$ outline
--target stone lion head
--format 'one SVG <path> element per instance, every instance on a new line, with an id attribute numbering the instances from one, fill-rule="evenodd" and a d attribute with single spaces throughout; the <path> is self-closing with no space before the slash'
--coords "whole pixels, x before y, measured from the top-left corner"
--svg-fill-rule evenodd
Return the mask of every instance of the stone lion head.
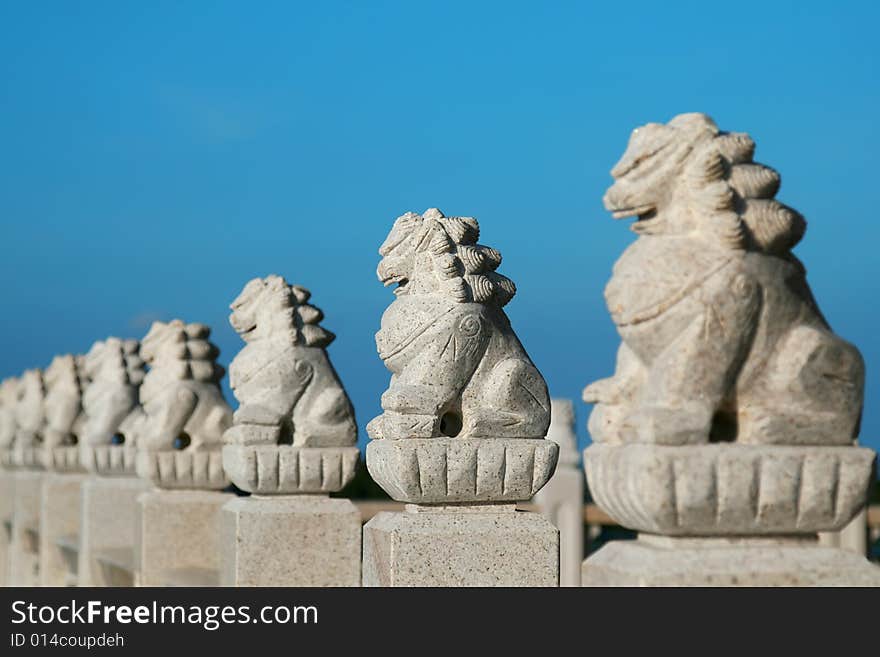
<path id="1" fill-rule="evenodd" d="M 248 282 L 230 306 L 231 312 L 229 319 L 231 325 L 245 342 L 272 337 L 283 337 L 295 344 L 325 348 L 335 339 L 335 335 L 318 324 L 323 318 L 322 310 L 307 303 L 311 295 L 307 288 L 288 284 L 282 276 L 270 275 L 264 278 L 255 278 Z"/>
<path id="2" fill-rule="evenodd" d="M 494 303 L 502 307 L 514 296 L 516 289 L 511 280 L 495 272 L 501 261 L 501 255 L 497 250 L 478 244 L 479 224 L 472 217 L 446 217 L 440 210 L 433 208 L 420 215 L 410 211 L 398 218 L 378 251 L 382 258 L 377 268 L 377 276 L 384 285 L 397 285 L 394 291 L 396 295 L 440 293 L 458 302 Z"/>
<path id="3" fill-rule="evenodd" d="M 694 234 L 707 236 L 733 248 L 749 248 L 769 253 L 781 254 L 791 249 L 803 236 L 806 225 L 800 214 L 773 199 L 780 186 L 780 175 L 769 167 L 753 162 L 755 143 L 747 134 L 721 132 L 713 120 L 703 113 L 680 114 L 666 124 L 650 123 L 633 131 L 626 151 L 611 173 L 615 181 L 605 194 L 604 203 L 614 218 L 638 217 L 632 229 L 639 234 Z"/>

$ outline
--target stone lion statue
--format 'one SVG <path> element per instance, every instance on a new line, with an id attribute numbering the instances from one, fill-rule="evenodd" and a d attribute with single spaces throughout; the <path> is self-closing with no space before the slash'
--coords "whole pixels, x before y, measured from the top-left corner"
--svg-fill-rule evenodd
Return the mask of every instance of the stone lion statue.
<path id="1" fill-rule="evenodd" d="M 43 464 L 49 470 L 65 470 L 76 469 L 79 463 L 77 446 L 85 424 L 86 418 L 82 408 L 82 392 L 85 384 L 83 372 L 84 357 L 68 354 L 55 357 L 44 373 L 44 381 L 46 389 L 44 404 L 45 425 L 43 431 Z"/>
<path id="2" fill-rule="evenodd" d="M 81 401 L 83 385 L 80 376 L 81 359 L 71 354 L 55 356 L 44 374 L 46 393 L 44 404 L 45 421 L 44 436 L 44 443 L 47 450 L 59 446 L 69 446 L 76 445 L 85 420 L 82 410 Z"/>
<path id="3" fill-rule="evenodd" d="M 471 217 L 447 217 L 435 208 L 420 215 L 410 212 L 398 218 L 378 253 L 383 256 L 376 272 L 383 285 L 395 285 L 396 298 L 383 315 L 376 341 L 380 356 L 392 374 L 390 387 L 381 397 L 384 413 L 371 421 L 366 429 L 372 438 L 492 437 L 497 438 L 544 438 L 550 421 L 550 404 L 546 384 L 518 340 L 502 307 L 516 294 L 513 282 L 495 271 L 502 259 L 498 250 L 478 244 L 479 226 Z"/>
<path id="4" fill-rule="evenodd" d="M 24 372 L 20 378 L 18 392 L 18 400 L 15 408 L 16 428 L 15 438 L 12 446 L 14 463 L 18 466 L 28 467 L 40 464 L 38 454 L 44 439 L 44 407 L 45 387 L 42 369 L 29 369 Z"/>
<path id="5" fill-rule="evenodd" d="M 81 461 L 89 471 L 133 473 L 137 431 L 142 413 L 138 400 L 138 390 L 145 376 L 144 362 L 139 355 L 140 343 L 136 340 L 109 337 L 105 340 L 96 342 L 85 356 L 83 362 L 83 372 L 88 380 L 82 399 L 82 403 L 85 419 L 79 441 Z"/>
<path id="6" fill-rule="evenodd" d="M 17 429 L 16 410 L 18 399 L 19 379 L 15 377 L 10 377 L 0 382 L 0 464 L 8 464 L 10 452 L 14 441 Z"/>
<path id="7" fill-rule="evenodd" d="M 729 441 L 757 444 L 850 445 L 858 434 L 863 397 L 864 363 L 854 346 L 834 335 L 819 310 L 806 281 L 805 268 L 790 251 L 805 233 L 805 221 L 797 212 L 774 200 L 781 178 L 770 168 L 752 161 L 755 145 L 747 134 L 723 132 L 704 114 L 681 114 L 665 125 L 652 123 L 635 130 L 624 155 L 612 171 L 614 181 L 603 201 L 615 218 L 638 217 L 632 228 L 638 236 L 616 263 L 605 293 L 607 304 L 622 339 L 614 376 L 591 384 L 584 390 L 584 400 L 596 404 L 588 423 L 595 442 L 633 442 L 677 445 Z"/>
<path id="8" fill-rule="evenodd" d="M 233 391 L 240 404 L 235 413 L 235 426 L 226 433 L 226 441 L 244 445 L 260 445 L 287 444 L 299 447 L 329 447 L 355 445 L 357 432 L 353 407 L 324 349 L 336 338 L 318 324 L 324 317 L 319 309 L 307 303 L 311 295 L 305 288 L 288 284 L 281 276 L 272 275 L 249 281 L 231 305 L 230 323 L 246 344 L 230 364 L 230 380 Z"/>
<path id="9" fill-rule="evenodd" d="M 149 366 L 139 393 L 144 416 L 137 446 L 152 450 L 219 447 L 222 443 L 222 434 L 232 423 L 232 411 L 223 397 L 219 383 L 226 371 L 215 361 L 220 351 L 209 340 L 210 328 L 204 324 L 183 322 L 178 319 L 169 322 L 154 322 L 141 343 L 140 355 Z"/>
<path id="10" fill-rule="evenodd" d="M 169 322 L 155 321 L 141 342 L 140 356 L 150 366 L 139 391 L 140 404 L 143 412 L 137 424 L 138 474 L 162 487 L 222 488 L 228 484 L 222 470 L 222 435 L 232 422 L 232 411 L 223 396 L 219 383 L 225 372 L 216 360 L 220 350 L 209 341 L 210 327 L 199 323 L 187 323 L 176 319 Z"/>

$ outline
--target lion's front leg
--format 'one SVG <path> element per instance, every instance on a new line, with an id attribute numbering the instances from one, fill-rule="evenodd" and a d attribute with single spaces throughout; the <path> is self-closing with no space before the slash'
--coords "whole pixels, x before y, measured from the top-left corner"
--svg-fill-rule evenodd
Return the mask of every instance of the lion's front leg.
<path id="1" fill-rule="evenodd" d="M 287 362 L 280 357 L 259 371 L 259 375 L 243 383 L 234 381 L 234 392 L 241 402 L 233 417 L 233 425 L 224 434 L 224 441 L 247 445 L 264 444 L 270 445 L 282 442 L 292 442 L 293 420 L 292 414 L 294 407 L 313 378 L 315 367 L 304 357 Z"/>
<path id="2" fill-rule="evenodd" d="M 676 445 L 708 442 L 715 414 L 730 393 L 746 356 L 758 322 L 761 304 L 761 292 L 756 282 L 742 274 L 697 291 L 703 311 L 651 362 L 630 414 L 624 419 L 621 428 L 621 437 L 624 441 Z"/>
<path id="3" fill-rule="evenodd" d="M 472 377 L 486 350 L 492 326 L 480 310 L 476 309 L 455 315 L 445 321 L 419 344 L 420 350 L 392 380 L 390 387 L 382 396 L 383 415 L 369 424 L 368 430 L 373 437 L 393 438 L 432 437 L 443 435 L 442 419 L 444 414 L 459 405 L 462 391 Z"/>
<path id="4" fill-rule="evenodd" d="M 93 406 L 97 408 L 97 413 L 89 417 L 85 430 L 84 444 L 95 446 L 111 443 L 121 424 L 136 403 L 136 393 L 126 386 L 111 390 L 102 398 L 97 399 Z M 123 439 L 128 438 L 123 435 Z"/>
<path id="5" fill-rule="evenodd" d="M 631 413 L 634 397 L 644 382 L 645 367 L 626 342 L 621 342 L 617 355 L 615 373 L 613 377 L 606 378 L 592 383 L 585 388 L 582 395 L 584 402 L 595 404 L 588 420 L 588 431 L 594 442 L 620 442 L 624 419 Z"/>
<path id="6" fill-rule="evenodd" d="M 148 404 L 145 408 L 148 417 L 143 435 L 138 445 L 151 450 L 170 449 L 174 444 L 176 439 L 180 437 L 185 425 L 196 407 L 198 399 L 194 391 L 184 386 L 180 386 Z"/>

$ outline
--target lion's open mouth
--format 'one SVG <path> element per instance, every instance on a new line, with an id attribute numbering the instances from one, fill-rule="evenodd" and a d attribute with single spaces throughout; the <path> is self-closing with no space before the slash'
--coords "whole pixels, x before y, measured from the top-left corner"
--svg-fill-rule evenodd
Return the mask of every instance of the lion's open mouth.
<path id="1" fill-rule="evenodd" d="M 382 279 L 383 285 L 387 287 L 393 284 L 404 284 L 407 280 L 404 275 L 390 275 Z"/>
<path id="2" fill-rule="evenodd" d="M 644 204 L 644 205 L 622 208 L 612 209 L 612 217 L 615 219 L 621 219 L 635 216 L 640 220 L 651 217 L 657 212 L 653 204 Z"/>
<path id="3" fill-rule="evenodd" d="M 406 286 L 409 282 L 409 279 L 405 277 L 398 277 L 398 280 L 394 281 L 398 284 L 394 290 L 394 294 L 397 295 L 401 294 L 404 290 Z"/>
<path id="4" fill-rule="evenodd" d="M 257 327 L 257 323 L 255 322 L 248 324 L 244 324 L 231 318 L 230 322 L 232 325 L 234 330 L 240 335 L 246 335 L 251 333 L 255 331 Z"/>

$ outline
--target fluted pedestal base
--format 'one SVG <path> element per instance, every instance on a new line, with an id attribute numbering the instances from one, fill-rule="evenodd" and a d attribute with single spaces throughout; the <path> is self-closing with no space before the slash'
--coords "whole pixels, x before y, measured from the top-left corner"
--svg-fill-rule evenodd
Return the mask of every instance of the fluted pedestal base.
<path id="1" fill-rule="evenodd" d="M 642 534 L 636 541 L 613 541 L 583 562 L 582 586 L 880 586 L 880 567 L 872 564 L 863 557 L 840 549 L 820 546 L 815 538 L 677 538 Z"/>

